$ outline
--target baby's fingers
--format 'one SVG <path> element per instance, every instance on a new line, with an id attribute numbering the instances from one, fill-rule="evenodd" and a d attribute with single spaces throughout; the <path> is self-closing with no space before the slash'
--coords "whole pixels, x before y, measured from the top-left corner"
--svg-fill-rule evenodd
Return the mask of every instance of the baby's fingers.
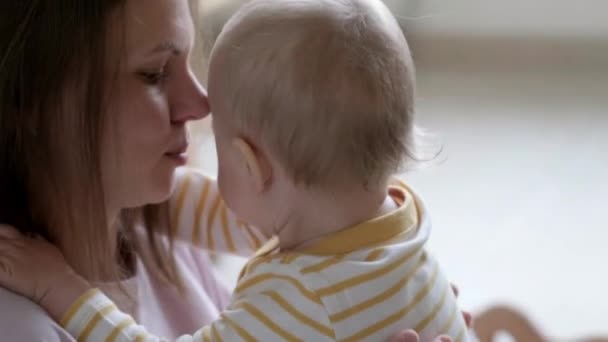
<path id="1" fill-rule="evenodd" d="M 8 239 L 0 237 L 0 271 L 7 273 L 14 268 L 15 263 L 18 258 L 21 251 L 23 245 L 21 241 Z"/>
<path id="2" fill-rule="evenodd" d="M 20 238 L 7 238 L 0 236 L 0 255 L 5 254 L 10 255 L 14 257 L 23 254 L 27 243 L 24 239 Z"/>
<path id="3" fill-rule="evenodd" d="M 8 225 L 2 224 L 0 224 L 0 238 L 11 239 L 16 239 L 22 237 L 22 234 L 13 227 Z"/>
<path id="4" fill-rule="evenodd" d="M 31 286 L 35 283 L 36 279 L 29 277 L 29 273 L 32 269 L 32 263 L 27 256 L 32 252 L 28 251 L 26 239 L 9 239 L 0 237 L 0 286 L 19 294 L 31 298 Z"/>
<path id="5" fill-rule="evenodd" d="M 9 256 L 4 254 L 0 251 L 0 279 L 4 279 L 4 277 L 9 277 L 13 276 L 14 272 L 14 259 Z M 2 283 L 1 281 L 0 284 Z"/>

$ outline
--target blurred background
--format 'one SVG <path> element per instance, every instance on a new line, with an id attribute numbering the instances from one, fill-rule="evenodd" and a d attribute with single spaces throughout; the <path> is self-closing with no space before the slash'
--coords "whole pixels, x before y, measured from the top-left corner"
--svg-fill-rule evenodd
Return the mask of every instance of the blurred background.
<path id="1" fill-rule="evenodd" d="M 404 176 L 426 201 L 434 223 L 434 230 L 429 247 L 441 261 L 451 280 L 461 287 L 461 306 L 478 314 L 492 305 L 505 304 L 523 311 L 550 340 L 573 340 L 577 336 L 608 335 L 608 202 L 608 0 L 507 0 L 385 0 L 403 27 L 414 54 L 418 81 L 417 115 L 419 125 L 439 134 L 446 150 L 447 160 L 442 164 Z M 225 21 L 243 0 L 201 0 L 196 3 L 201 36 L 206 52 Z M 213 140 L 206 122 L 195 127 L 193 164 L 213 174 L 216 168 Z M 243 260 L 220 256 L 217 269 L 229 284 L 233 285 Z M 198 68 L 201 79 L 206 79 L 205 52 L 201 52 Z"/>

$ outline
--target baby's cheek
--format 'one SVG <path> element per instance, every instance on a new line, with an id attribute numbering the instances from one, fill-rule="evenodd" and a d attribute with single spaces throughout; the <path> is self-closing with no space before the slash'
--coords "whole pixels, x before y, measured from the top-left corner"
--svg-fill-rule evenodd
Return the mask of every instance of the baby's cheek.
<path id="1" fill-rule="evenodd" d="M 218 162 L 218 180 L 219 190 L 224 200 L 228 204 L 232 204 L 234 195 L 233 197 L 234 190 L 238 185 L 234 184 L 234 180 L 232 178 L 229 174 L 229 168 L 221 162 Z"/>
<path id="2" fill-rule="evenodd" d="M 238 178 L 220 178 L 219 181 L 220 191 L 223 198 L 225 202 L 227 207 L 236 214 L 243 219 L 249 218 L 249 212 L 250 206 L 248 202 L 245 189 L 244 190 L 239 182 Z"/>

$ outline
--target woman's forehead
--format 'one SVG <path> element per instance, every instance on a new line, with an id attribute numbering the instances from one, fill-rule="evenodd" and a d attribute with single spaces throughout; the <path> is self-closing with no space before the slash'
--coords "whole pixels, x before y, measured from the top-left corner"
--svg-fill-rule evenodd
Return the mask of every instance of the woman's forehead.
<path id="1" fill-rule="evenodd" d="M 126 51 L 129 59 L 138 59 L 169 51 L 182 51 L 187 52 L 191 47 L 194 37 L 193 25 L 189 7 L 187 0 L 128 0 L 125 8 L 124 19 L 124 34 Z"/>

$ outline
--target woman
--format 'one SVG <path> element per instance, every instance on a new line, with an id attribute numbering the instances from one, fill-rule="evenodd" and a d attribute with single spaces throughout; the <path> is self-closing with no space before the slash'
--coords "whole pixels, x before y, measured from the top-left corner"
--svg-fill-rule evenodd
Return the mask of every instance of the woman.
<path id="1" fill-rule="evenodd" d="M 41 235 L 57 245 L 77 272 L 104 288 L 122 308 L 132 314 L 155 334 L 171 338 L 192 331 L 216 317 L 226 302 L 228 292 L 216 281 L 206 255 L 179 244 L 167 242 L 161 236 L 170 236 L 165 200 L 170 196 L 175 168 L 185 163 L 183 154 L 187 145 L 186 122 L 208 116 L 209 108 L 205 92 L 196 80 L 189 66 L 194 34 L 187 0 L 60 0 L 52 1 L 23 0 L 2 2 L 0 6 L 0 186 L 0 223 L 17 227 L 22 233 Z M 35 304 L 0 288 L 0 330 L 5 341 L 73 341 L 70 337 Z M 406 333 L 396 340 L 416 339 L 414 334 Z"/>
<path id="2" fill-rule="evenodd" d="M 203 118 L 209 111 L 206 95 L 187 66 L 193 33 L 187 1 L 140 0 L 120 1 L 31 1 L 2 2 L 0 23 L 0 71 L 0 221 L 17 227 L 25 233 L 41 234 L 59 246 L 77 270 L 90 279 L 102 282 L 125 308 L 161 334 L 170 338 L 199 326 L 200 322 L 214 319 L 229 294 L 214 278 L 206 256 L 181 246 L 175 246 L 175 258 L 170 258 L 168 246 L 150 233 L 154 230 L 164 231 L 161 220 L 162 206 L 145 206 L 164 201 L 170 192 L 174 168 L 183 162 L 179 154 L 186 140 L 185 124 L 190 120 Z M 0 329 L 6 341 L 72 340 L 36 306 L 2 289 L 0 293 Z M 136 235 L 130 221 L 145 212 L 147 233 Z M 179 273 L 187 285 L 184 296 L 167 281 Z"/>

